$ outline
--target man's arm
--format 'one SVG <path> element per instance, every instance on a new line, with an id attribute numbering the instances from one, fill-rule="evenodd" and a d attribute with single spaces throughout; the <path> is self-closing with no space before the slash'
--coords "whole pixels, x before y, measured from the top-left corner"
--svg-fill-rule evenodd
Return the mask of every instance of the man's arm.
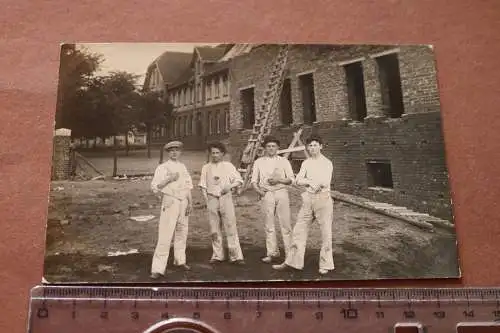
<path id="1" fill-rule="evenodd" d="M 285 185 L 289 185 L 293 183 L 295 179 L 292 167 L 288 159 L 283 159 L 285 176 L 286 177 L 281 180 L 281 183 Z"/>
<path id="2" fill-rule="evenodd" d="M 206 179 L 207 173 L 207 165 L 204 165 L 201 170 L 199 186 L 201 189 L 205 202 L 208 202 L 207 185 Z"/>
<path id="3" fill-rule="evenodd" d="M 157 194 L 166 186 L 171 182 L 174 181 L 174 177 L 171 175 L 166 175 L 166 170 L 165 170 L 160 166 L 158 166 L 155 171 L 153 178 L 151 182 L 151 189 L 153 193 Z"/>
<path id="4" fill-rule="evenodd" d="M 223 189 L 222 188 L 221 195 L 223 195 L 229 192 L 233 189 L 243 184 L 243 181 L 240 174 L 233 164 L 229 162 L 227 162 L 225 171 L 229 173 L 229 178 L 230 184 L 227 184 Z"/>
<path id="5" fill-rule="evenodd" d="M 231 189 L 239 186 L 243 184 L 243 180 L 240 174 L 236 168 L 232 163 L 228 162 L 230 174 L 231 184 Z"/>
<path id="6" fill-rule="evenodd" d="M 252 187 L 261 197 L 265 195 L 265 191 L 259 187 L 259 178 L 260 172 L 258 160 L 254 162 L 254 163 L 252 171 L 251 183 Z"/>
<path id="7" fill-rule="evenodd" d="M 187 198 L 187 205 L 185 214 L 186 216 L 190 215 L 193 209 L 192 204 L 192 196 L 191 189 L 188 193 Z"/>
<path id="8" fill-rule="evenodd" d="M 297 174 L 296 181 L 295 183 L 299 186 L 310 186 L 310 182 L 306 177 L 306 168 L 307 164 L 306 161 L 308 160 L 305 160 L 301 165 L 301 167 L 299 173 Z"/>

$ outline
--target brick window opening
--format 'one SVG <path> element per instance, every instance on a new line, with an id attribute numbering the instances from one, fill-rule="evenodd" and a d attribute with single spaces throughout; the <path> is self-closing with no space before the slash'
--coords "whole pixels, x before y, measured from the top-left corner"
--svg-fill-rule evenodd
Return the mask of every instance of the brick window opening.
<path id="1" fill-rule="evenodd" d="M 383 107 L 386 115 L 392 118 L 399 118 L 404 112 L 403 98 L 398 55 L 395 53 L 379 57 L 376 59 L 379 69 L 379 76 L 382 98 Z"/>
<path id="2" fill-rule="evenodd" d="M 379 187 L 393 189 L 393 180 L 392 176 L 391 163 L 388 161 L 367 161 L 368 181 L 368 187 Z"/>
<path id="3" fill-rule="evenodd" d="M 254 88 L 248 88 L 240 91 L 240 98 L 242 107 L 243 123 L 243 128 L 248 129 L 252 129 L 255 121 L 255 109 L 254 92 Z"/>
<path id="4" fill-rule="evenodd" d="M 291 86 L 290 79 L 285 79 L 284 81 L 280 99 L 281 122 L 284 125 L 288 125 L 292 124 L 293 120 L 292 105 L 291 90 Z"/>
<path id="5" fill-rule="evenodd" d="M 364 85 L 364 81 L 363 70 L 361 62 L 356 62 L 344 66 L 347 82 L 348 102 L 350 114 L 352 119 L 356 121 L 362 121 L 367 117 L 366 99 Z"/>
<path id="6" fill-rule="evenodd" d="M 312 73 L 299 76 L 299 85 L 301 93 L 302 98 L 303 114 L 303 118 L 304 124 L 311 124 L 316 121 L 315 95 L 314 88 L 314 83 L 313 74 Z"/>

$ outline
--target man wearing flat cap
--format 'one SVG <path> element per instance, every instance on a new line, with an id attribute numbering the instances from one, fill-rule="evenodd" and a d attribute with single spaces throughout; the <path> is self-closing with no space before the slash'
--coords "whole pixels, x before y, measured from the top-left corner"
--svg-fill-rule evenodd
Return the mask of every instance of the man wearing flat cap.
<path id="1" fill-rule="evenodd" d="M 158 240 L 153 257 L 151 271 L 151 278 L 155 279 L 159 278 L 165 274 L 167 264 L 172 240 L 174 241 L 174 265 L 188 270 L 189 268 L 186 263 L 186 253 L 185 255 L 188 229 L 188 217 L 192 209 L 192 202 L 191 191 L 193 187 L 192 179 L 184 164 L 179 161 L 183 144 L 179 141 L 173 141 L 166 144 L 164 148 L 167 152 L 168 160 L 157 167 L 151 184 L 151 188 L 154 193 L 161 195 L 161 208 L 158 233 Z"/>

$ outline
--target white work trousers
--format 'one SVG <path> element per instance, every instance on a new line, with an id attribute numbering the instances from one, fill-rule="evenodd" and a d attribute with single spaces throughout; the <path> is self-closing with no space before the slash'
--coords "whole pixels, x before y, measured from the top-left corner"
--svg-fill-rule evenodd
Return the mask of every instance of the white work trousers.
<path id="1" fill-rule="evenodd" d="M 302 195 L 302 205 L 298 214 L 296 223 L 293 229 L 292 244 L 290 248 L 290 252 L 285 262 L 287 265 L 298 269 L 302 269 L 304 265 L 304 257 L 310 224 L 314 219 L 319 223 L 321 232 L 321 246 L 319 262 L 319 269 L 334 270 L 334 264 L 332 246 L 333 203 L 330 193 L 326 192 L 315 194 L 304 192 Z"/>
<path id="2" fill-rule="evenodd" d="M 172 240 L 174 237 L 174 264 L 179 266 L 186 264 L 186 247 L 188 231 L 188 216 L 186 216 L 186 212 L 188 201 L 175 198 L 167 195 L 163 195 L 158 232 L 158 239 L 155 251 L 153 256 L 151 272 L 156 273 L 164 274 L 167 266 Z"/>
<path id="3" fill-rule="evenodd" d="M 210 228 L 213 252 L 212 259 L 222 261 L 226 259 L 223 243 L 223 237 L 222 230 L 223 228 L 227 239 L 228 255 L 230 261 L 243 260 L 243 255 L 240 245 L 236 222 L 235 210 L 231 194 L 225 194 L 219 198 L 209 195 L 207 204 L 208 216 Z"/>
<path id="4" fill-rule="evenodd" d="M 267 257 L 278 257 L 280 254 L 277 238 L 275 224 L 275 216 L 277 217 L 283 240 L 285 256 L 288 254 L 291 243 L 292 231 L 291 222 L 289 197 L 287 189 L 283 188 L 275 191 L 267 191 L 261 201 L 261 207 L 264 214 L 265 223 L 266 245 Z"/>

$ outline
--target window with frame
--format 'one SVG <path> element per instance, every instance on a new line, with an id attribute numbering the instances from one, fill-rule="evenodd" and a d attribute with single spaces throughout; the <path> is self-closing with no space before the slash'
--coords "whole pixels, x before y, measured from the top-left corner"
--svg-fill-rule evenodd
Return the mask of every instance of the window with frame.
<path id="1" fill-rule="evenodd" d="M 209 113 L 208 116 L 208 134 L 211 135 L 213 134 L 213 117 L 211 113 Z"/>
<path id="2" fill-rule="evenodd" d="M 198 83 L 197 87 L 197 91 L 198 97 L 197 101 L 200 103 L 202 102 L 203 96 L 202 84 L 200 83 Z"/>
<path id="3" fill-rule="evenodd" d="M 229 83 L 228 76 L 227 74 L 223 76 L 222 85 L 223 83 L 223 96 L 225 97 L 229 95 Z"/>
<path id="4" fill-rule="evenodd" d="M 220 86 L 219 77 L 216 77 L 214 81 L 214 90 L 215 88 L 214 96 L 215 98 L 219 98 L 220 96 Z"/>
<path id="5" fill-rule="evenodd" d="M 230 113 L 228 109 L 226 109 L 225 112 L 225 119 L 226 117 L 225 124 L 225 130 L 227 134 L 230 130 Z"/>
<path id="6" fill-rule="evenodd" d="M 216 111 L 215 120 L 215 132 L 216 134 L 220 134 L 221 131 L 220 130 L 221 127 L 219 126 L 221 125 L 220 122 L 221 121 L 220 118 L 220 114 L 219 110 Z"/>
<path id="7" fill-rule="evenodd" d="M 193 116 L 192 114 L 190 118 L 191 120 L 191 135 L 195 135 L 197 134 L 196 127 L 196 117 L 193 113 Z"/>
<path id="8" fill-rule="evenodd" d="M 212 83 L 211 81 L 207 81 L 206 84 L 206 99 L 209 100 L 212 98 Z"/>

